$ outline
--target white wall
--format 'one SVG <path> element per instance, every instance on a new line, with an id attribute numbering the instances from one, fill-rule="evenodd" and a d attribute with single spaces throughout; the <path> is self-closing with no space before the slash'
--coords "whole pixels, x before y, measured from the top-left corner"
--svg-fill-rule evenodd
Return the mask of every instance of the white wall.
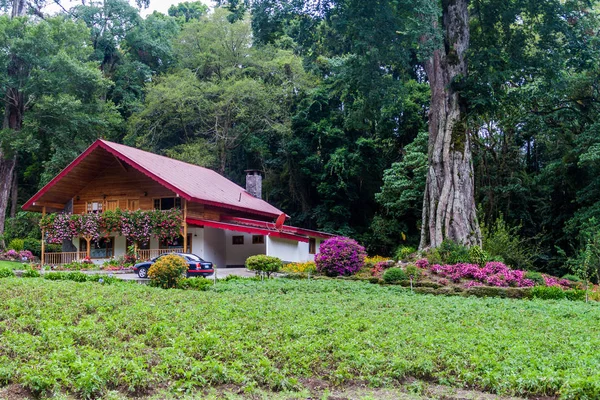
<path id="1" fill-rule="evenodd" d="M 267 239 L 267 244 L 266 255 L 273 256 L 280 258 L 285 262 L 300 262 L 313 261 L 316 254 L 309 254 L 309 242 L 304 242 L 284 239 L 276 237 L 269 237 Z M 320 243 L 324 240 L 316 239 L 316 251 L 318 254 Z"/>
<path id="2" fill-rule="evenodd" d="M 188 234 L 191 234 L 191 247 L 192 253 L 204 259 L 204 229 L 199 227 L 194 227 L 192 228 L 188 227 Z"/>
<path id="3" fill-rule="evenodd" d="M 262 254 L 266 254 L 266 239 L 264 244 L 252 244 L 252 234 L 225 230 L 226 242 L 226 266 L 244 266 L 247 258 L 254 255 Z M 241 245 L 232 245 L 232 236 L 244 236 L 244 243 Z"/>
<path id="4" fill-rule="evenodd" d="M 202 254 L 197 254 L 202 258 L 215 264 L 220 268 L 224 268 L 226 261 L 225 253 L 226 249 L 225 244 L 226 239 L 224 230 L 206 227 L 204 229 L 204 248 Z"/>
<path id="5" fill-rule="evenodd" d="M 123 256 L 125 255 L 127 251 L 126 244 L 126 238 L 123 236 L 115 236 L 114 239 L 115 243 L 114 250 L 114 256 L 116 257 Z"/>

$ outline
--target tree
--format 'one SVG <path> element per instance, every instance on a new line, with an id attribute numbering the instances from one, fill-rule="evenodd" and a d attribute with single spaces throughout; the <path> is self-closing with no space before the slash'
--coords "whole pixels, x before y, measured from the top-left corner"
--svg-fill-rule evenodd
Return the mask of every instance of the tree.
<path id="1" fill-rule="evenodd" d="M 208 10 L 208 6 L 199 1 L 193 2 L 182 2 L 175 5 L 171 5 L 168 10 L 168 15 L 174 17 L 183 18 L 184 22 L 188 22 L 193 19 L 199 19 L 203 16 L 207 14 Z"/>

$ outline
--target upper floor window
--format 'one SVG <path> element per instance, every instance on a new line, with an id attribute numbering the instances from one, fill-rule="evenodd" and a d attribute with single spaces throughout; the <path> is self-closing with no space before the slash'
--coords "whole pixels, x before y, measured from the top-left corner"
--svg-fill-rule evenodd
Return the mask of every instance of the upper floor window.
<path id="1" fill-rule="evenodd" d="M 175 208 L 181 208 L 181 198 L 177 197 L 170 197 L 166 198 L 158 198 L 154 199 L 154 209 L 159 210 L 167 210 Z"/>
<path id="2" fill-rule="evenodd" d="M 317 245 L 316 240 L 315 238 L 309 238 L 309 254 L 314 254 L 316 253 L 316 249 Z"/>
<path id="3" fill-rule="evenodd" d="M 103 202 L 99 201 L 94 201 L 96 202 L 87 202 L 87 213 L 102 213 L 103 211 Z"/>

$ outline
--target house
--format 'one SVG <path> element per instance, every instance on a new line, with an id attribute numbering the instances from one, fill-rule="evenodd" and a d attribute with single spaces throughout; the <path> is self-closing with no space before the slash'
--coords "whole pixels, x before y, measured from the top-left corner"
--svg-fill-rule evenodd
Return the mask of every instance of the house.
<path id="1" fill-rule="evenodd" d="M 294 227 L 283 223 L 287 215 L 261 198 L 262 177 L 258 171 L 247 170 L 246 190 L 212 170 L 105 140 L 99 139 L 23 205 L 23 209 L 45 213 L 101 213 L 107 210 L 144 210 L 180 208 L 183 214 L 183 227 L 181 237 L 169 243 L 154 237 L 140 247 L 138 254 L 143 258 L 149 258 L 172 251 L 184 251 L 191 252 L 220 266 L 242 266 L 250 255 L 264 254 L 278 257 L 287 262 L 299 262 L 313 260 L 321 242 L 333 235 L 321 232 Z M 46 253 L 42 248 L 42 262 L 49 264 L 68 263 L 88 255 L 97 261 L 126 254 L 128 244 L 126 238 L 116 233 L 107 233 L 107 237 L 89 245 L 81 238 L 63 242 L 62 253 Z"/>

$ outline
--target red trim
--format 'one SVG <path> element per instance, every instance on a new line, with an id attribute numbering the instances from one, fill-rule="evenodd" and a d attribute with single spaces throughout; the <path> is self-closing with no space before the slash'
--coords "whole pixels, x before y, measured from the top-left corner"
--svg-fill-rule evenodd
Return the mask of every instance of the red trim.
<path id="1" fill-rule="evenodd" d="M 56 176 L 37 193 L 26 202 L 22 207 L 23 210 L 27 210 L 44 194 L 85 158 L 94 150 L 101 144 L 100 140 L 97 140 L 91 145 L 79 156 L 73 161 Z"/>
<path id="2" fill-rule="evenodd" d="M 246 212 L 258 215 L 269 217 L 274 217 L 280 214 L 275 214 L 269 213 L 247 208 L 235 206 L 222 203 L 205 200 L 196 198 L 192 198 L 191 201 L 200 203 L 221 208 L 233 209 L 233 210 Z"/>
<path id="3" fill-rule="evenodd" d="M 214 269 L 203 269 L 199 270 L 193 269 L 195 270 L 190 270 L 186 271 L 189 273 L 198 274 L 210 273 L 214 273 Z"/>
<path id="4" fill-rule="evenodd" d="M 282 238 L 292 240 L 306 242 L 310 242 L 308 237 L 261 228 L 245 226 L 201 219 L 187 218 L 186 221 L 189 224 L 199 226 L 206 226 L 221 229 L 254 234 L 258 234 Z"/>
<path id="5" fill-rule="evenodd" d="M 283 225 L 281 230 L 291 233 L 298 234 L 304 236 L 323 238 L 327 239 L 336 236 L 328 233 L 316 231 L 285 225 Z M 237 217 L 227 216 L 222 216 L 221 218 L 228 221 L 240 223 L 268 229 L 275 229 L 275 224 L 270 222 L 260 221 Z"/>

